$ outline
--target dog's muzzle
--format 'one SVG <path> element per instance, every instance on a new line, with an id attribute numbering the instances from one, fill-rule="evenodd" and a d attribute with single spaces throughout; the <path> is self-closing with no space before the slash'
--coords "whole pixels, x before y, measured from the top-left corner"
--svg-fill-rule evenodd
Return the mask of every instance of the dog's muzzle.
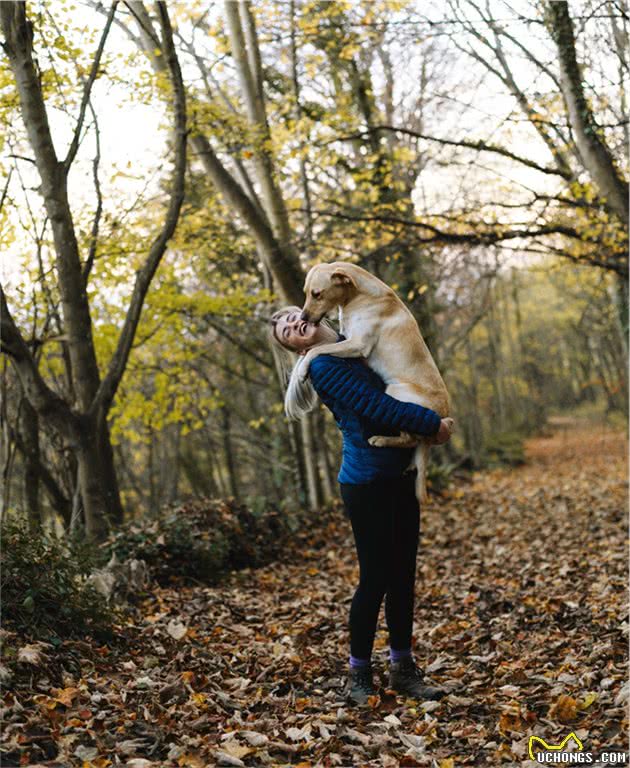
<path id="1" fill-rule="evenodd" d="M 325 314 L 322 314 L 319 318 L 315 319 L 310 317 L 307 311 L 302 311 L 300 318 L 302 320 L 313 324 L 314 325 L 319 325 Z"/>

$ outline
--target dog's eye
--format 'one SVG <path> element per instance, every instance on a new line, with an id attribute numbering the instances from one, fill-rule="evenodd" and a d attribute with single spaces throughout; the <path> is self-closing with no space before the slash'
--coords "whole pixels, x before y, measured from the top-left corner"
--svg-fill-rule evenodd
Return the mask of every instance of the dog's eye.
<path id="1" fill-rule="evenodd" d="M 321 296 L 322 292 L 320 291 L 313 290 L 312 289 L 311 294 L 314 299 L 318 299 Z"/>

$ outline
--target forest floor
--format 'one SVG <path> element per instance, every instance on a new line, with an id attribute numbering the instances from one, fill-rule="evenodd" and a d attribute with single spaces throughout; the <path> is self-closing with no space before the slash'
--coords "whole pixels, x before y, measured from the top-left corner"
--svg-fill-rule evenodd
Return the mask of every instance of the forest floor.
<path id="1" fill-rule="evenodd" d="M 44 674 L 32 658 L 30 686 L 7 695 L 3 765 L 27 765 L 144 768 L 150 766 L 381 766 L 538 765 L 527 757 L 530 734 L 556 745 L 573 731 L 589 751 L 628 748 L 627 501 L 625 435 L 608 427 L 560 420 L 543 436 L 527 442 L 527 465 L 475 474 L 432 501 L 422 513 L 422 536 L 417 575 L 414 654 L 432 680 L 451 691 L 443 701 L 418 703 L 382 689 L 366 708 L 352 708 L 342 697 L 348 654 L 347 614 L 358 573 L 350 528 L 340 509 L 335 522 L 315 532 L 300 551 L 264 568 L 233 573 L 220 588 L 152 589 L 124 628 L 125 644 L 96 647 L 86 642 L 64 643 L 66 655 L 39 647 L 50 660 Z M 382 616 L 375 648 L 375 665 L 386 682 L 387 636 Z"/>

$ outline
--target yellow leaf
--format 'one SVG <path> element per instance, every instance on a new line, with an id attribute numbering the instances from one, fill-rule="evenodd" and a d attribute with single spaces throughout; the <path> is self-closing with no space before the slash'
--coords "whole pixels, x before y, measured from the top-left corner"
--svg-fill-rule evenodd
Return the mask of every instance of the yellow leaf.
<path id="1" fill-rule="evenodd" d="M 453 759 L 452 757 L 441 760 L 439 764 L 439 768 L 455 768 L 455 762 L 454 758 Z"/>
<path id="2" fill-rule="evenodd" d="M 57 689 L 53 687 L 52 692 L 54 695 L 55 693 L 54 700 L 62 704 L 67 707 L 71 707 L 74 697 L 75 699 L 79 692 L 78 688 L 69 687 L 71 688 Z"/>
<path id="3" fill-rule="evenodd" d="M 582 702 L 578 705 L 578 709 L 581 710 L 587 709 L 589 707 L 598 699 L 598 695 L 593 692 L 588 692 Z"/>

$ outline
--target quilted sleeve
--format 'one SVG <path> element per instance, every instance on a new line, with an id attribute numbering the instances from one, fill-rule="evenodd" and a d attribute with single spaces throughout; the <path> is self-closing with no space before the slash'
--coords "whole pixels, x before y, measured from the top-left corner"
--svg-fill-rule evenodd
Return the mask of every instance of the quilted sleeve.
<path id="1" fill-rule="evenodd" d="M 350 365 L 344 359 L 322 354 L 311 362 L 309 373 L 313 386 L 322 399 L 333 398 L 341 405 L 389 429 L 405 431 L 415 434 L 430 436 L 436 434 L 439 429 L 441 418 L 435 411 L 415 404 L 403 402 L 391 397 L 366 383 L 355 376 Z"/>

